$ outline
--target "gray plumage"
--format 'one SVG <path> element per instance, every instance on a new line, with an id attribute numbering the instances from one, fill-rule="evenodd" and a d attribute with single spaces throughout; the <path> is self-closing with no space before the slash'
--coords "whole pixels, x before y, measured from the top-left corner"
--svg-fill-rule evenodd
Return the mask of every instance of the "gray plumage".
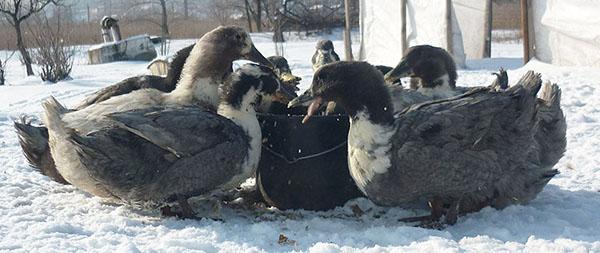
<path id="1" fill-rule="evenodd" d="M 74 110 L 80 110 L 90 106 L 120 95 L 128 94 L 134 91 L 142 89 L 155 89 L 164 92 L 169 92 L 175 89 L 176 85 L 182 77 L 183 68 L 196 44 L 193 44 L 178 51 L 171 63 L 166 77 L 147 75 L 139 76 L 128 78 L 116 84 L 104 88 L 87 97 Z M 21 121 L 23 122 L 15 122 L 15 128 L 17 132 L 23 152 L 30 165 L 41 173 L 50 177 L 54 180 L 60 183 L 68 184 L 57 170 L 54 160 L 50 152 L 46 126 L 34 126 L 29 122 Z M 218 50 L 226 53 L 205 60 L 204 65 L 201 69 L 195 70 L 196 73 L 201 73 L 204 75 L 212 75 L 216 79 L 220 79 L 226 74 L 231 72 L 231 62 L 236 59 L 243 58 L 253 60 L 268 65 L 272 64 L 266 59 L 252 46 L 252 49 L 248 55 L 240 55 L 238 47 L 242 45 L 237 41 L 232 41 L 236 34 L 231 32 L 212 38 L 207 38 L 208 42 L 219 46 Z M 220 29 L 223 30 L 233 30 L 231 29 Z"/>
<path id="2" fill-rule="evenodd" d="M 104 101 L 112 97 L 129 93 L 133 91 L 145 88 L 150 88 L 159 90 L 165 92 L 169 92 L 173 90 L 179 80 L 183 66 L 192 49 L 195 44 L 184 48 L 177 52 L 170 66 L 166 77 L 147 75 L 131 77 L 112 85 L 106 87 L 86 97 L 76 108 L 78 110 L 82 109 L 90 105 Z M 30 165 L 41 173 L 62 184 L 68 184 L 57 170 L 48 145 L 48 131 L 46 127 L 42 125 L 32 125 L 30 120 L 23 117 L 20 122 L 16 121 L 14 124 L 19 139 L 19 143 L 22 149 L 24 155 Z"/>
<path id="3" fill-rule="evenodd" d="M 190 107 L 178 108 L 151 108 L 115 113 L 108 116 L 114 123 L 114 127 L 83 136 L 72 134 L 71 141 L 79 147 L 78 154 L 91 178 L 118 199 L 133 204 L 138 204 L 148 207 L 155 207 L 178 199 L 206 194 L 216 189 L 242 171 L 241 164 L 248 154 L 248 137 L 241 128 L 228 119 L 208 111 Z"/>
<path id="4" fill-rule="evenodd" d="M 373 67 L 366 63 L 347 63 L 341 62 L 324 66 L 315 75 L 311 88 L 295 101 L 306 101 L 306 97 L 314 97 L 313 104 L 333 100 L 346 109 L 352 119 L 349 137 L 349 157 L 351 173 L 358 185 L 371 200 L 380 205 L 391 206 L 400 206 L 425 199 L 440 198 L 447 204 L 457 203 L 461 213 L 476 211 L 486 206 L 501 208 L 511 204 L 524 204 L 535 198 L 551 178 L 559 172 L 553 168 L 565 151 L 565 131 L 564 117 L 560 109 L 560 91 L 556 85 L 545 86 L 541 106 L 536 97 L 541 85 L 541 76 L 530 71 L 514 86 L 502 92 L 488 87 L 477 88 L 457 97 L 414 105 L 394 114 L 389 108 L 393 99 L 384 84 L 383 76 Z M 410 96 L 414 93 L 403 94 L 399 92 L 396 96 Z"/>
<path id="5" fill-rule="evenodd" d="M 140 101 L 139 97 L 144 98 L 142 91 L 123 96 L 136 97 L 141 104 L 129 109 L 111 106 L 125 97 L 117 97 L 89 107 L 82 111 L 69 111 L 52 98 L 44 102 L 45 115 L 44 120 L 49 130 L 51 153 L 57 160 L 57 168 L 66 180 L 82 190 L 101 197 L 117 199 L 130 204 L 148 208 L 161 207 L 171 202 L 184 200 L 192 196 L 206 195 L 216 191 L 231 190 L 252 174 L 259 160 L 261 134 L 254 107 L 260 96 L 272 96 L 280 85 L 273 72 L 267 67 L 256 65 L 244 65 L 225 80 L 223 100 L 218 113 L 193 105 L 168 104 L 151 105 L 152 101 Z M 163 97 L 181 96 L 177 90 Z M 149 95 L 161 93 L 155 91 L 145 91 Z M 87 114 L 86 119 L 79 118 L 81 113 Z M 213 85 L 205 83 L 196 85 Z M 95 122 L 89 125 L 87 121 Z"/>

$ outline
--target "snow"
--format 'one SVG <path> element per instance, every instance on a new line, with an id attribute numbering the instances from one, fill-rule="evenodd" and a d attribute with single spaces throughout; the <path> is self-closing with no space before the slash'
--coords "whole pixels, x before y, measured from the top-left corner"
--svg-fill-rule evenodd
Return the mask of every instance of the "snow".
<path id="1" fill-rule="evenodd" d="M 558 67 L 538 62 L 521 66 L 521 46 L 514 43 L 494 43 L 493 48 L 493 59 L 467 61 L 468 69 L 459 71 L 458 85 L 480 85 L 490 83 L 495 77 L 489 74 L 503 65 L 507 69 L 512 84 L 528 70 L 540 71 L 545 79 L 559 84 L 563 92 L 562 106 L 568 121 L 568 148 L 564 157 L 556 167 L 561 171 L 536 199 L 526 206 L 511 206 L 503 210 L 487 209 L 460 218 L 457 224 L 441 230 L 422 229 L 398 222 L 399 218 L 422 214 L 422 210 L 377 207 L 364 198 L 350 201 L 346 206 L 325 212 L 267 210 L 259 212 L 225 209 L 224 221 L 200 220 L 182 220 L 160 217 L 157 212 L 144 211 L 106 202 L 69 186 L 60 185 L 39 174 L 28 166 L 21 152 L 12 122 L 22 114 L 39 115 L 42 111 L 40 102 L 51 94 L 69 106 L 74 105 L 87 94 L 130 76 L 147 73 L 146 62 L 120 62 L 97 65 L 85 65 L 85 54 L 79 55 L 73 70 L 73 80 L 52 84 L 42 83 L 38 77 L 25 77 L 24 69 L 15 57 L 8 63 L 8 86 L 0 86 L 0 252 L 94 251 L 111 252 L 281 252 L 296 251 L 319 252 L 463 252 L 522 251 L 533 252 L 600 252 L 600 141 L 600 73 L 598 69 L 579 67 Z M 296 37 L 285 44 L 285 52 L 294 74 L 303 78 L 301 88 L 306 90 L 311 80 L 310 60 L 317 37 Z M 276 51 L 268 34 L 258 34 L 253 37 L 258 49 L 267 56 Z M 333 39 L 339 54 L 343 57 L 343 44 L 338 33 L 333 33 L 328 39 Z M 194 40 L 182 40 L 171 43 L 172 52 L 189 44 Z M 365 211 L 362 216 L 355 216 L 352 210 L 353 204 Z M 289 239 L 278 243 L 280 233 Z"/>

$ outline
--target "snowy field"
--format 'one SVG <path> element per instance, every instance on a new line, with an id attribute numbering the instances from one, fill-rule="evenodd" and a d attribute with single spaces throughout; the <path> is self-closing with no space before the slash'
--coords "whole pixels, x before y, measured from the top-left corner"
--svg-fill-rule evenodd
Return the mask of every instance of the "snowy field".
<path id="1" fill-rule="evenodd" d="M 38 77 L 24 78 L 25 73 L 16 56 L 8 65 L 8 86 L 0 86 L 0 252 L 94 252 L 271 252 L 305 251 L 314 252 L 353 252 L 358 251 L 379 252 L 396 251 L 429 252 L 491 252 L 516 251 L 539 252 L 600 252 L 600 73 L 599 69 L 558 67 L 536 62 L 521 67 L 521 44 L 493 44 L 493 59 L 468 61 L 468 69 L 459 71 L 459 85 L 488 85 L 494 78 L 490 73 L 502 66 L 507 69 L 512 84 L 528 70 L 540 71 L 545 79 L 558 83 L 563 91 L 562 105 L 568 121 L 568 150 L 557 166 L 561 173 L 553 179 L 537 199 L 525 206 L 512 206 L 500 211 L 489 208 L 460 218 L 457 224 L 440 231 L 413 227 L 396 220 L 417 214 L 412 210 L 376 207 L 366 199 L 353 200 L 344 207 L 326 212 L 292 211 L 282 212 L 275 210 L 259 213 L 227 209 L 223 222 L 208 220 L 182 220 L 160 217 L 157 212 L 146 212 L 105 202 L 69 186 L 60 185 L 39 174 L 28 166 L 21 152 L 12 122 L 24 113 L 38 116 L 42 111 L 40 102 L 51 94 L 70 107 L 85 96 L 100 88 L 134 75 L 148 73 L 145 62 L 121 62 L 99 65 L 86 65 L 84 53 L 78 57 L 72 73 L 73 80 L 52 84 L 42 83 Z M 303 78 L 302 89 L 308 88 L 311 78 L 310 60 L 317 37 L 289 41 L 284 48 L 294 74 Z M 266 56 L 273 55 L 275 50 L 269 36 L 260 34 L 253 37 L 257 47 Z M 171 47 L 172 53 L 193 41 L 174 41 Z M 332 36 L 339 54 L 343 56 L 343 44 L 339 36 Z M 361 216 L 354 216 L 350 205 L 357 205 L 366 212 Z M 281 233 L 289 239 L 278 242 Z"/>

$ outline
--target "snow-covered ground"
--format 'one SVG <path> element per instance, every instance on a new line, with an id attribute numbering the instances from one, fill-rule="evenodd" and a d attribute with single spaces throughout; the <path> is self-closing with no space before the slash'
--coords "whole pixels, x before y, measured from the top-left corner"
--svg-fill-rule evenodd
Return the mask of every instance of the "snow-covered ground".
<path id="1" fill-rule="evenodd" d="M 144 62 L 121 62 L 99 65 L 85 65 L 85 54 L 80 55 L 73 70 L 73 80 L 52 84 L 44 84 L 36 77 L 24 78 L 25 74 L 16 57 L 8 64 L 8 86 L 0 86 L 0 251 L 29 252 L 65 251 L 70 252 L 216 252 L 279 252 L 283 251 L 346 252 L 364 251 L 375 252 L 398 251 L 429 252 L 478 252 L 517 251 L 540 252 L 600 252 L 600 99 L 600 73 L 597 69 L 557 67 L 537 62 L 521 67 L 521 44 L 493 44 L 493 59 L 469 61 L 467 70 L 460 70 L 459 85 L 476 85 L 489 84 L 493 79 L 491 72 L 502 66 L 508 69 L 510 79 L 513 83 L 527 70 L 533 69 L 542 73 L 545 79 L 558 83 L 563 91 L 562 107 L 568 119 L 568 151 L 557 166 L 561 173 L 553 179 L 537 199 L 525 206 L 512 206 L 500 211 L 489 208 L 460 218 L 457 224 L 440 231 L 413 227 L 397 222 L 399 218 L 415 215 L 413 210 L 377 207 L 365 199 L 353 200 L 344 207 L 328 212 L 297 211 L 256 213 L 226 209 L 225 221 L 199 220 L 180 220 L 172 218 L 161 218 L 158 213 L 146 212 L 104 202 L 71 186 L 60 185 L 39 174 L 29 167 L 22 155 L 12 124 L 22 113 L 38 115 L 42 112 L 40 102 L 51 94 L 68 105 L 73 105 L 87 94 L 130 76 L 147 73 Z M 302 88 L 308 87 L 311 77 L 310 60 L 317 37 L 292 40 L 285 45 L 286 56 L 294 73 L 303 78 Z M 268 56 L 273 54 L 275 49 L 268 35 L 260 34 L 253 37 L 259 50 Z M 172 52 L 188 44 L 189 40 L 172 42 Z M 356 217 L 353 213 L 350 205 L 358 205 L 366 214 Z M 343 42 L 336 36 L 332 36 L 339 53 L 343 55 Z M 280 233 L 289 239 L 278 243 Z"/>

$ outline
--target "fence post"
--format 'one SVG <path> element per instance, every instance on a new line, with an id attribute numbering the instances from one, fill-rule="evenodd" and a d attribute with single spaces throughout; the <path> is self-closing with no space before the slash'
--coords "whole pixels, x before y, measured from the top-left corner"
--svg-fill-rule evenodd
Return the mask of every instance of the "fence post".
<path id="1" fill-rule="evenodd" d="M 351 24 L 350 11 L 349 0 L 345 0 L 344 2 L 345 14 L 345 30 L 344 34 L 345 58 L 346 61 L 353 61 L 352 47 L 351 42 Z"/>
<path id="2" fill-rule="evenodd" d="M 406 51 L 408 47 L 407 35 L 406 32 L 407 32 L 406 25 L 406 17 L 407 13 L 406 12 L 406 8 L 407 0 L 400 0 L 401 8 L 400 16 L 401 20 L 401 40 L 402 46 L 401 44 L 402 53 L 402 57 Z"/>
<path id="3" fill-rule="evenodd" d="M 486 0 L 485 12 L 485 16 L 484 33 L 484 37 L 483 58 L 490 58 L 491 56 L 491 51 L 492 31 L 493 13 L 493 9 L 492 0 Z"/>
<path id="4" fill-rule="evenodd" d="M 525 64 L 530 61 L 531 56 L 530 47 L 529 26 L 528 0 L 521 0 L 521 7 L 521 27 L 523 38 L 523 44 L 524 54 L 523 56 L 524 60 L 524 64 Z"/>
<path id="5" fill-rule="evenodd" d="M 447 43 L 447 50 L 450 54 L 454 56 L 453 43 L 452 19 L 452 0 L 446 0 L 446 23 Z"/>

